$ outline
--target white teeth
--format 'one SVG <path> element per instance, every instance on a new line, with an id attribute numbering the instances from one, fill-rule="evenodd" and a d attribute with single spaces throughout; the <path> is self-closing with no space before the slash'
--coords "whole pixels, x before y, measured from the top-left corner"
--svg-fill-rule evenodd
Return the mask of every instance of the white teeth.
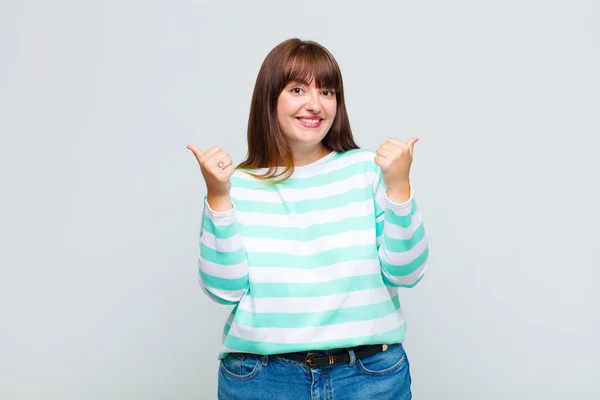
<path id="1" fill-rule="evenodd" d="M 321 121 L 317 119 L 313 119 L 299 118 L 299 120 L 305 123 L 309 124 L 313 124 L 315 125 L 319 123 Z"/>

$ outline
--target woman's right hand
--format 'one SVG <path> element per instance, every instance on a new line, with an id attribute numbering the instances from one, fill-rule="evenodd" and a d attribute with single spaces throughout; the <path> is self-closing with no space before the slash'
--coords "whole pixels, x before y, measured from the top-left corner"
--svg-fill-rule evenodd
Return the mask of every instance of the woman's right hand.
<path id="1" fill-rule="evenodd" d="M 231 186 L 230 179 L 236 168 L 232 165 L 232 160 L 228 153 L 224 151 L 218 146 L 213 146 L 204 152 L 195 145 L 190 144 L 187 147 L 195 156 L 198 162 L 206 184 L 208 197 L 218 198 L 229 197 Z"/>

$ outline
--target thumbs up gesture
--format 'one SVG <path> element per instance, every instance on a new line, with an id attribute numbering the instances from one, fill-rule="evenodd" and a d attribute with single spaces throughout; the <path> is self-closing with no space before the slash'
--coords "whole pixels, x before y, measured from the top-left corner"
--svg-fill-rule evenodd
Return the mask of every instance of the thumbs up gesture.
<path id="1" fill-rule="evenodd" d="M 411 137 L 406 143 L 394 138 L 390 138 L 377 149 L 374 161 L 381 169 L 383 180 L 387 188 L 387 193 L 390 200 L 397 202 L 403 202 L 409 199 L 410 195 L 410 186 L 409 173 L 413 158 L 413 149 L 414 145 L 419 139 L 415 137 Z"/>
<path id="2" fill-rule="evenodd" d="M 200 166 L 201 171 L 207 187 L 207 193 L 209 198 L 228 197 L 231 189 L 231 184 L 230 179 L 235 170 L 232 160 L 228 153 L 217 146 L 213 146 L 204 152 L 196 146 L 190 144 L 187 147 L 195 156 Z"/>

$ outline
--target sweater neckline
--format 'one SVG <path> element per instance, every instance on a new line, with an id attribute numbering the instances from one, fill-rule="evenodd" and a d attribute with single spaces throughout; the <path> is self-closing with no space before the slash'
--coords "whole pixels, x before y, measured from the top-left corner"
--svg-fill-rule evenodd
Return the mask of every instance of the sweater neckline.
<path id="1" fill-rule="evenodd" d="M 333 157 L 336 153 L 336 152 L 337 151 L 333 150 L 331 152 L 307 165 L 299 166 L 294 166 L 294 170 L 303 171 L 310 169 L 327 161 Z"/>

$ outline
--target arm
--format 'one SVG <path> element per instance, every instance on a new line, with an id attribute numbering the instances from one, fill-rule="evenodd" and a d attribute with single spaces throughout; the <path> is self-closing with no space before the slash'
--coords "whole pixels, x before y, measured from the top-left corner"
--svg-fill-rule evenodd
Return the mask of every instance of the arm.
<path id="1" fill-rule="evenodd" d="M 214 210 L 210 207 L 209 203 L 205 198 L 200 241 L 199 266 L 200 284 L 204 292 L 213 300 L 222 304 L 235 304 L 239 302 L 249 286 L 247 258 L 236 217 L 234 208 L 219 212 Z"/>
<path id="2" fill-rule="evenodd" d="M 378 253 L 384 279 L 387 284 L 398 287 L 414 287 L 422 278 L 426 269 L 429 251 L 428 242 L 420 214 L 411 190 L 410 199 L 403 203 L 392 202 L 386 194 L 386 190 L 382 180 L 374 184 L 375 192 Z"/>
<path id="3" fill-rule="evenodd" d="M 200 284 L 204 292 L 214 301 L 224 304 L 235 304 L 239 302 L 249 286 L 247 258 L 236 217 L 235 207 L 230 198 L 231 184 L 230 179 L 235 170 L 231 157 L 218 146 L 214 146 L 204 152 L 196 146 L 190 144 L 186 147 L 194 154 L 198 162 L 207 187 L 207 195 L 204 201 L 204 208 L 199 243 L 199 264 Z"/>
<path id="4" fill-rule="evenodd" d="M 396 184 L 394 191 L 388 191 L 383 176 L 382 170 L 378 167 L 374 184 L 375 210 L 378 253 L 384 280 L 388 285 L 399 287 L 414 287 L 423 277 L 427 264 L 429 252 L 428 241 L 422 221 L 421 215 L 414 200 L 412 190 L 406 174 L 401 174 L 402 180 L 390 180 Z M 376 157 L 376 163 L 383 165 L 388 168 L 385 161 Z"/>

